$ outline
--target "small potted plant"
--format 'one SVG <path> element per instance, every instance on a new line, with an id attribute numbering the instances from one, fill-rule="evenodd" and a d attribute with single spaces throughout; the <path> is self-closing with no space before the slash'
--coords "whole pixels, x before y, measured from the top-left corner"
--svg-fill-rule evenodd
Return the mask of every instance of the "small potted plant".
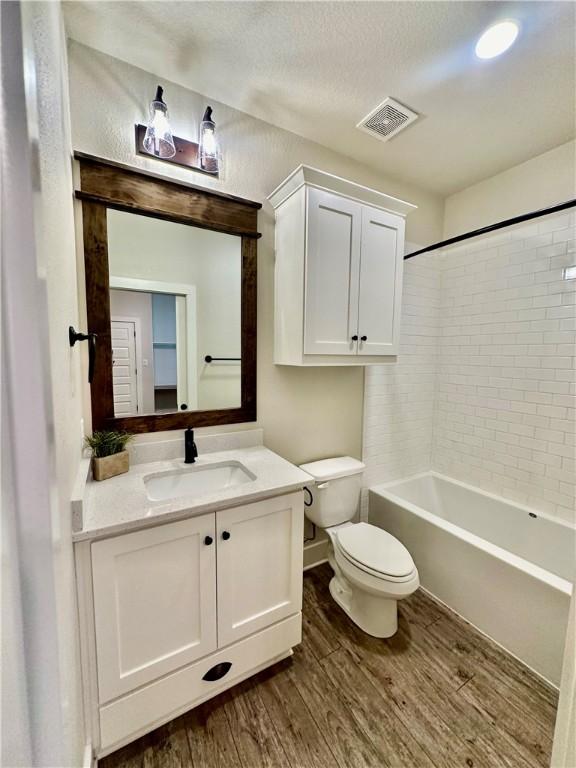
<path id="1" fill-rule="evenodd" d="M 86 436 L 85 440 L 86 444 L 92 451 L 92 467 L 94 480 L 100 481 L 127 472 L 129 468 L 129 455 L 125 445 L 134 437 L 131 433 L 115 431 L 95 431 L 92 436 Z"/>

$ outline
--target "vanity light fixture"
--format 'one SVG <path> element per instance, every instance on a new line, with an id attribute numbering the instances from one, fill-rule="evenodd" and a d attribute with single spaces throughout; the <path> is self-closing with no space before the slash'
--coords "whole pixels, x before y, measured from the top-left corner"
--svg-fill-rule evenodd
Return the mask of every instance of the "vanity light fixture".
<path id="1" fill-rule="evenodd" d="M 176 150 L 172 133 L 169 125 L 167 105 L 163 100 L 163 88 L 158 84 L 155 98 L 150 104 L 150 116 L 143 143 L 144 148 L 147 153 L 163 159 L 168 159 L 175 156 Z"/>
<path id="2" fill-rule="evenodd" d="M 490 59 L 500 55 L 510 48 L 517 38 L 519 31 L 518 24 L 512 20 L 507 20 L 495 24 L 488 28 L 480 37 L 476 45 L 475 52 L 477 57 L 481 59 Z"/>
<path id="3" fill-rule="evenodd" d="M 217 177 L 219 172 L 220 164 L 220 154 L 211 107 L 206 108 L 200 127 L 199 143 L 173 136 L 168 119 L 168 113 L 167 106 L 163 99 L 163 88 L 159 85 L 154 99 L 150 105 L 150 117 L 147 125 L 137 124 L 135 130 L 136 153 L 182 166 Z"/>
<path id="4" fill-rule="evenodd" d="M 200 127 L 199 146 L 199 154 L 200 164 L 203 170 L 212 173 L 218 172 L 219 168 L 219 150 L 215 127 L 215 123 L 212 118 L 212 109 L 209 105 L 205 111 Z"/>

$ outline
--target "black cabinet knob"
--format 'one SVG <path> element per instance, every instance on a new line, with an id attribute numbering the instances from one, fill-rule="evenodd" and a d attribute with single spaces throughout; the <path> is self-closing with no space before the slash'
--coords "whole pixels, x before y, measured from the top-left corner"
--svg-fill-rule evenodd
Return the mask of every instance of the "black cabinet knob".
<path id="1" fill-rule="evenodd" d="M 354 335 L 351 337 L 352 341 L 358 341 L 358 335 Z"/>
<path id="2" fill-rule="evenodd" d="M 225 540 L 229 540 L 231 536 L 230 532 L 226 531 L 223 531 L 222 535 L 222 539 Z"/>
<path id="3" fill-rule="evenodd" d="M 213 538 L 210 536 L 206 536 L 204 539 L 204 544 L 208 546 L 212 544 L 213 542 Z"/>
<path id="4" fill-rule="evenodd" d="M 367 337 L 366 335 L 362 335 L 360 340 L 364 342 L 367 341 Z"/>

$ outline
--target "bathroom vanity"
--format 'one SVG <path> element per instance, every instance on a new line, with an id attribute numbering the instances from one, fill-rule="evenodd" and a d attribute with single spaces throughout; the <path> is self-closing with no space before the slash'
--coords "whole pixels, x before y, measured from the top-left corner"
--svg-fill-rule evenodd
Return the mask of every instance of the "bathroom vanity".
<path id="1" fill-rule="evenodd" d="M 198 438 L 199 457 L 194 464 L 185 464 L 183 432 L 166 439 L 136 442 L 130 449 L 132 467 L 128 473 L 103 482 L 81 481 L 73 507 L 73 518 L 86 718 L 94 755 L 103 756 L 287 655 L 301 639 L 303 532 L 303 487 L 312 478 L 263 446 L 260 430 Z M 91 416 L 93 429 L 146 433 L 256 421 L 257 216 L 260 203 L 191 185 L 76 152 L 78 185 L 83 234 L 88 332 L 92 339 Z"/>
<path id="2" fill-rule="evenodd" d="M 101 483 L 86 482 L 75 540 L 86 710 L 95 756 L 104 755 L 290 654 L 301 638 L 303 506 L 303 487 L 311 477 L 262 446 L 203 454 L 193 466 L 174 459 L 137 464 L 126 474 Z"/>

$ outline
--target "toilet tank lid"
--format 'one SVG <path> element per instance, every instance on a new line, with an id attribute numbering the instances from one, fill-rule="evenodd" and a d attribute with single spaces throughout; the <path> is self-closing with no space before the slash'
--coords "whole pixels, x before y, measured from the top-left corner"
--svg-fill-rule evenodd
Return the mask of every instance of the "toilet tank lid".
<path id="1" fill-rule="evenodd" d="M 303 464 L 300 468 L 304 471 L 313 476 L 316 481 L 321 482 L 354 475 L 363 472 L 365 468 L 364 464 L 358 460 L 351 457 L 336 457 Z"/>

